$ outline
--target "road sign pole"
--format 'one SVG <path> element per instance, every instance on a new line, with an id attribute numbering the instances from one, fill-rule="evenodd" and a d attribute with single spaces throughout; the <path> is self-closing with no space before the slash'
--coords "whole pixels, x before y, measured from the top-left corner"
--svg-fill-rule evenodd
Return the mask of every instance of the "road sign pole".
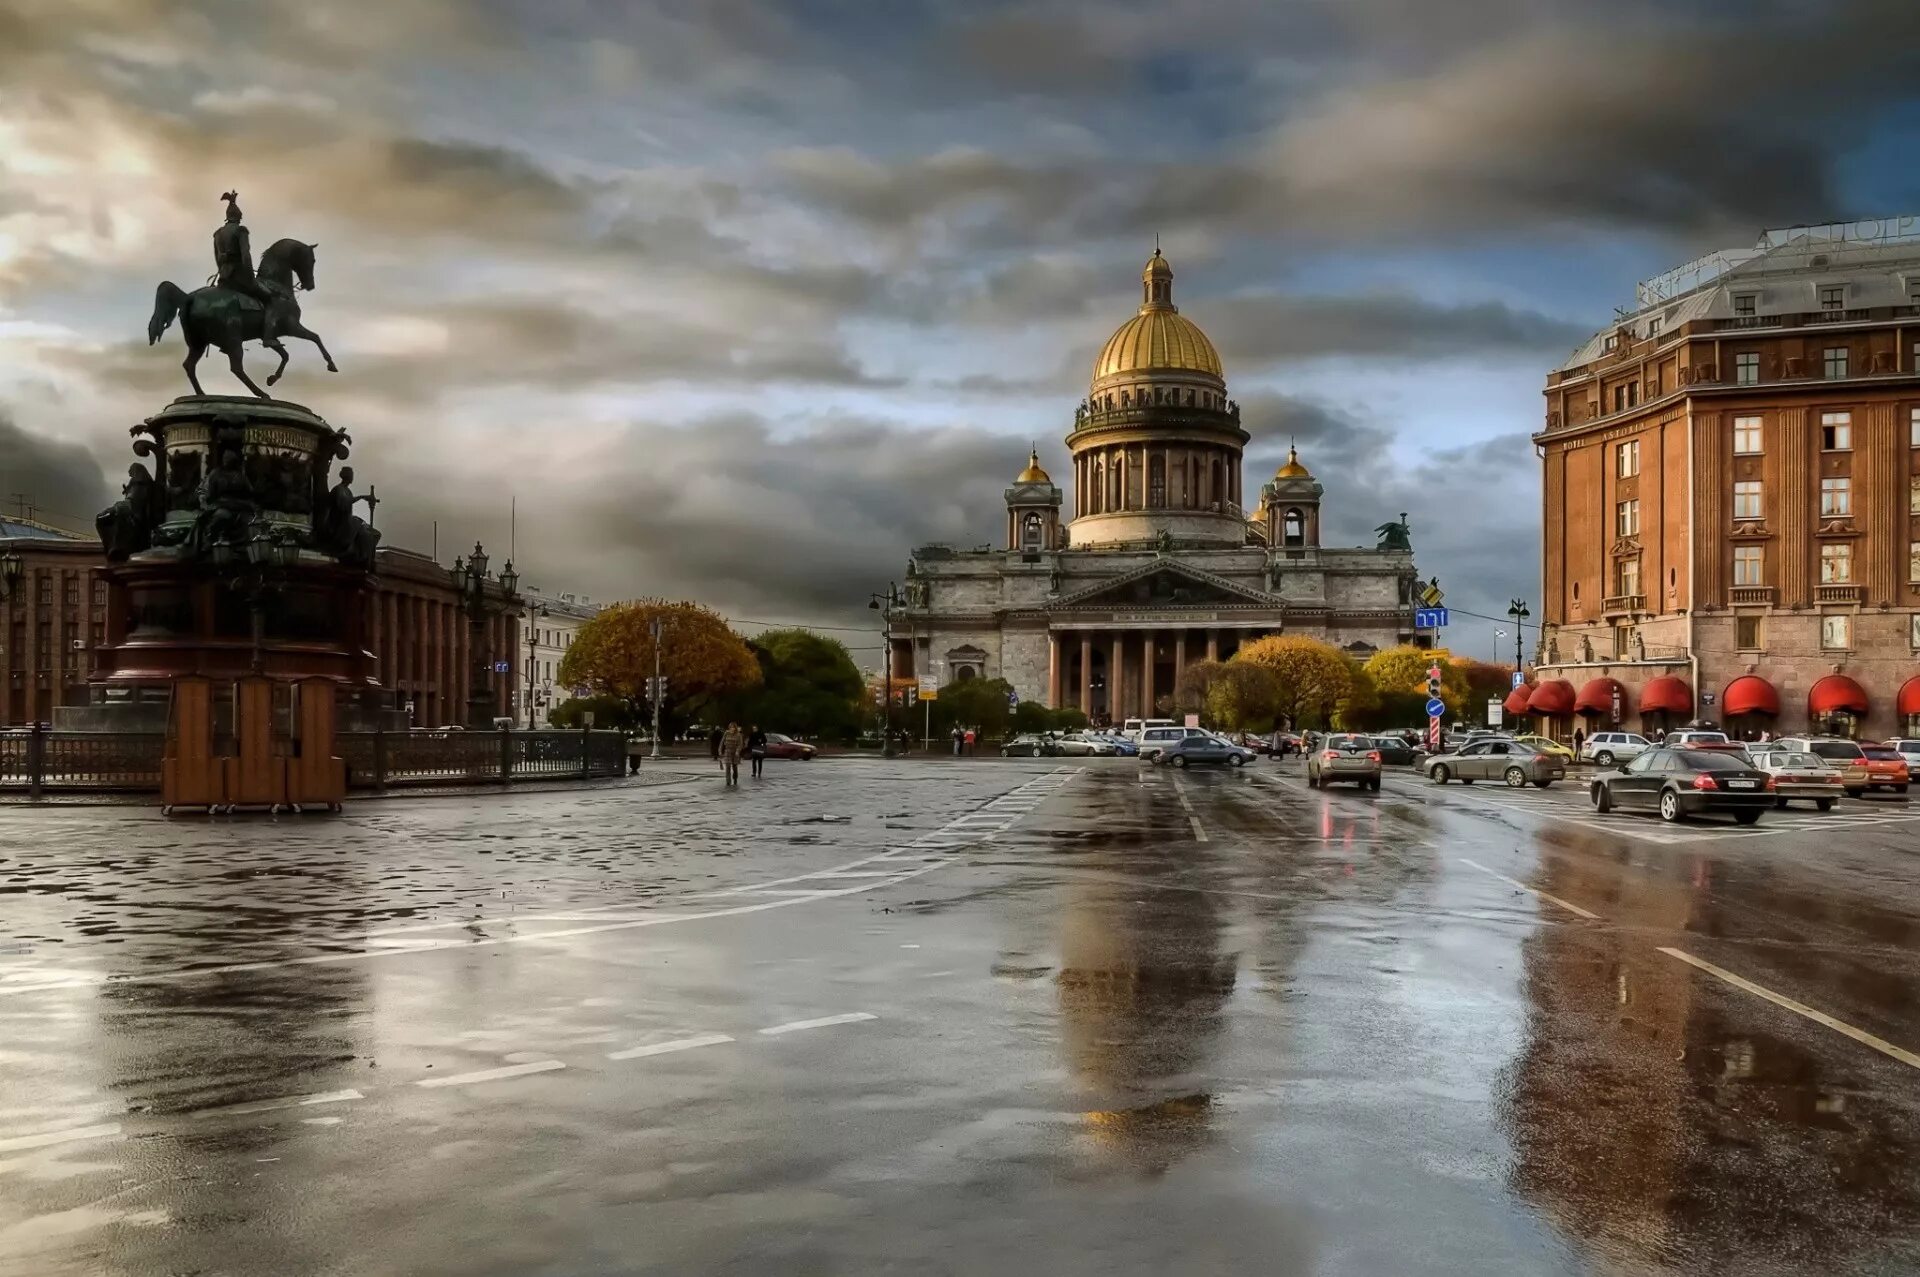
<path id="1" fill-rule="evenodd" d="M 661 694 L 663 686 L 661 676 L 661 650 L 665 619 L 656 615 L 651 622 L 651 634 L 654 650 L 654 678 L 652 690 L 652 740 L 651 758 L 657 760 L 661 758 Z"/>

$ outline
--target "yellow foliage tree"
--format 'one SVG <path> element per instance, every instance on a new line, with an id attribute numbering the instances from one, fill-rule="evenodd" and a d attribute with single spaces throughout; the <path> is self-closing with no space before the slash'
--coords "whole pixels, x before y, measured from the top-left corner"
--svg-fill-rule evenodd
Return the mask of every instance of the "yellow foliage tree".
<path id="1" fill-rule="evenodd" d="M 1216 727 L 1230 731 L 1265 731 L 1272 728 L 1276 716 L 1279 691 L 1278 679 L 1267 666 L 1253 662 L 1229 662 L 1217 667 L 1216 673 L 1206 684 L 1203 697 L 1206 719 Z"/>
<path id="2" fill-rule="evenodd" d="M 660 671 L 667 679 L 667 701 L 686 717 L 715 697 L 730 695 L 756 686 L 761 680 L 760 666 L 743 639 L 731 630 L 721 616 L 694 602 L 644 599 L 609 606 L 582 625 L 560 665 L 556 681 L 565 687 L 585 689 L 589 694 L 615 696 L 635 705 L 645 702 L 646 681 L 655 674 L 654 620 L 661 620 Z"/>
<path id="3" fill-rule="evenodd" d="M 1276 687 L 1274 710 L 1296 728 L 1311 720 L 1317 725 L 1326 725 L 1337 707 L 1352 693 L 1352 667 L 1347 657 L 1330 644 L 1302 636 L 1276 635 L 1257 640 L 1240 648 L 1231 660 L 1261 665 L 1274 674 Z"/>
<path id="4" fill-rule="evenodd" d="M 1427 670 L 1437 664 L 1441 670 L 1442 689 L 1441 697 L 1452 714 L 1459 714 L 1472 694 L 1466 672 L 1446 657 L 1436 657 L 1429 651 L 1408 645 L 1402 645 L 1376 652 L 1366 661 L 1364 668 L 1382 694 L 1407 693 L 1425 696 L 1427 685 Z"/>

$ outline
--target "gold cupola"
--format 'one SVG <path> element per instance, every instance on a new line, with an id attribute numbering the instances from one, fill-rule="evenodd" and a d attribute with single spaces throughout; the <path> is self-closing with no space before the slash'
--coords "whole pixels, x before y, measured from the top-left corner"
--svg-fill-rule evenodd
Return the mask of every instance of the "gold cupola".
<path id="1" fill-rule="evenodd" d="M 1180 314 L 1172 299 L 1172 267 L 1157 246 L 1142 272 L 1142 303 L 1135 315 L 1122 324 L 1108 339 L 1094 365 L 1092 387 L 1096 394 L 1115 380 L 1129 380 L 1152 373 L 1197 374 L 1206 379 L 1223 382 L 1224 372 L 1217 351 L 1200 326 Z"/>
<path id="2" fill-rule="evenodd" d="M 1274 478 L 1278 480 L 1299 479 L 1312 479 L 1311 472 L 1299 460 L 1296 448 L 1290 445 L 1288 460 L 1277 469 Z"/>
<path id="3" fill-rule="evenodd" d="M 1031 449 L 1027 466 L 1015 480 L 1016 484 L 1050 484 L 1052 480 L 1046 471 L 1040 466 L 1036 449 Z"/>

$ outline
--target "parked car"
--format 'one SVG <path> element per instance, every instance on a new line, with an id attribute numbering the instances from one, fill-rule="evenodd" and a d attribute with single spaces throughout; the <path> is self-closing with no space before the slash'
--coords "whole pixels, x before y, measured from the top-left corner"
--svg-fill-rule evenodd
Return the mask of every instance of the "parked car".
<path id="1" fill-rule="evenodd" d="M 1114 756 L 1131 757 L 1138 755 L 1138 747 L 1134 741 L 1115 732 L 1103 729 L 1087 729 L 1080 734 L 1085 737 L 1109 746 Z"/>
<path id="2" fill-rule="evenodd" d="M 1171 744 L 1194 737 L 1214 738 L 1214 734 L 1197 727 L 1191 728 L 1167 724 L 1144 727 L 1138 740 L 1139 757 L 1150 761 L 1156 758 L 1161 751 Z"/>
<path id="3" fill-rule="evenodd" d="M 1240 767 L 1258 758 L 1253 751 L 1210 733 L 1201 732 L 1196 729 L 1193 734 L 1166 743 L 1157 751 L 1155 762 L 1181 768 L 1191 765 L 1218 764 Z"/>
<path id="4" fill-rule="evenodd" d="M 1896 795 L 1908 792 L 1911 771 L 1907 757 L 1892 746 L 1881 744 L 1864 744 L 1862 748 L 1868 770 L 1869 788 L 1890 788 Z"/>
<path id="5" fill-rule="evenodd" d="M 1813 753 L 1826 761 L 1840 773 L 1841 782 L 1848 795 L 1856 798 L 1864 795 L 1873 784 L 1865 752 L 1857 742 L 1838 737 L 1788 737 L 1774 743 Z"/>
<path id="6" fill-rule="evenodd" d="M 1576 758 L 1575 751 L 1568 746 L 1543 736 L 1531 734 L 1516 734 L 1510 738 L 1538 752 L 1543 752 L 1557 756 L 1565 763 L 1572 764 Z"/>
<path id="7" fill-rule="evenodd" d="M 1742 743 L 1731 739 L 1722 730 L 1680 729 L 1665 734 L 1661 745 L 1668 748 L 1694 750 L 1713 750 L 1744 755 L 1745 747 Z"/>
<path id="8" fill-rule="evenodd" d="M 1437 755 L 1426 760 L 1422 768 L 1429 780 L 1440 785 L 1457 778 L 1467 785 L 1483 779 L 1504 781 L 1509 787 L 1518 788 L 1531 784 L 1543 789 L 1566 776 L 1566 761 L 1559 756 L 1532 749 L 1509 737 L 1497 737 L 1474 741 L 1456 752 Z"/>
<path id="9" fill-rule="evenodd" d="M 1630 759 L 1653 746 L 1647 738 L 1636 733 L 1608 731 L 1595 733 L 1584 741 L 1579 752 L 1579 759 L 1603 767 L 1610 767 Z"/>
<path id="10" fill-rule="evenodd" d="M 1354 783 L 1376 792 L 1380 789 L 1382 778 L 1382 756 L 1372 737 L 1353 734 L 1333 734 L 1307 755 L 1307 782 L 1310 787 L 1320 788 L 1338 782 Z"/>
<path id="11" fill-rule="evenodd" d="M 765 734 L 767 742 L 766 757 L 773 759 L 789 759 L 807 761 L 814 759 L 819 750 L 813 745 L 798 741 L 785 734 L 770 732 Z"/>
<path id="12" fill-rule="evenodd" d="M 1047 753 L 1058 756 L 1112 756 L 1115 752 L 1112 745 L 1092 734 L 1080 731 L 1047 734 L 1043 737 Z"/>
<path id="13" fill-rule="evenodd" d="M 1399 736 L 1381 735 L 1370 738 L 1374 748 L 1380 755 L 1383 764 L 1394 765 L 1412 765 L 1418 762 L 1423 753 L 1421 749 Z"/>
<path id="14" fill-rule="evenodd" d="M 1173 727 L 1178 725 L 1171 719 L 1157 718 L 1141 719 L 1134 718 L 1124 720 L 1121 733 L 1137 743 L 1141 742 L 1149 729 Z"/>
<path id="15" fill-rule="evenodd" d="M 1008 740 L 1000 749 L 1002 757 L 1025 756 L 1037 758 L 1044 756 L 1050 752 L 1050 742 L 1044 735 L 1037 733 L 1023 733 Z"/>
<path id="16" fill-rule="evenodd" d="M 1909 765 L 1910 774 L 1916 767 L 1920 767 L 1920 738 L 1892 738 L 1882 743 L 1901 753 Z"/>
<path id="17" fill-rule="evenodd" d="M 1777 807 L 1785 808 L 1791 799 L 1809 800 L 1821 811 L 1831 810 L 1844 791 L 1840 774 L 1817 754 L 1779 742 L 1757 743 L 1748 748 L 1748 757 L 1752 764 L 1773 778 Z"/>
<path id="18" fill-rule="evenodd" d="M 1595 810 L 1603 814 L 1615 810 L 1656 810 L 1664 821 L 1675 822 L 1703 812 L 1727 811 L 1742 825 L 1752 825 L 1777 799 L 1774 778 L 1726 750 L 1662 747 L 1647 750 L 1614 770 L 1597 774 L 1590 785 L 1590 797 Z"/>

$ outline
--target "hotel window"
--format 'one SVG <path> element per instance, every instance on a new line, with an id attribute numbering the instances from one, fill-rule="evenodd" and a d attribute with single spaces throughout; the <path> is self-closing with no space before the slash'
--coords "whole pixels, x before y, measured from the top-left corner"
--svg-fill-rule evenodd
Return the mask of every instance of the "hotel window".
<path id="1" fill-rule="evenodd" d="M 1639 595 L 1640 589 L 1640 563 L 1637 557 L 1621 560 L 1618 566 L 1618 594 L 1625 596 Z"/>
<path id="2" fill-rule="evenodd" d="M 1822 287 L 1819 291 L 1819 301 L 1822 312 L 1831 312 L 1843 310 L 1845 300 L 1845 287 Z"/>
<path id="3" fill-rule="evenodd" d="M 1909 551 L 1909 581 L 1920 585 L 1920 541 L 1911 541 Z M 1915 619 L 1920 622 L 1920 613 L 1915 613 Z"/>
<path id="4" fill-rule="evenodd" d="M 1920 515 L 1920 475 L 1910 475 L 1909 512 L 1913 515 Z"/>
<path id="5" fill-rule="evenodd" d="M 1618 502 L 1616 509 L 1616 534 L 1621 537 L 1635 537 L 1639 531 L 1639 503 L 1637 499 Z M 1915 490 L 1920 493 L 1920 486 Z"/>
<path id="6" fill-rule="evenodd" d="M 1821 414 L 1821 445 L 1823 450 L 1850 450 L 1851 444 L 1850 413 L 1844 412 L 1831 412 Z"/>
<path id="7" fill-rule="evenodd" d="M 1757 416 L 1744 416 L 1734 418 L 1733 427 L 1733 452 L 1739 455 L 1753 455 L 1762 453 L 1762 419 Z"/>
<path id="8" fill-rule="evenodd" d="M 1650 338 L 1658 335 L 1661 330 L 1661 319 L 1657 317 L 1648 319 L 1647 334 Z"/>
<path id="9" fill-rule="evenodd" d="M 1762 485 L 1760 481 L 1751 480 L 1735 481 L 1733 488 L 1733 518 L 1743 520 L 1756 520 L 1764 517 L 1763 512 Z"/>
<path id="10" fill-rule="evenodd" d="M 1912 649 L 1920 650 L 1920 612 L 1916 612 L 1910 616 L 1910 627 L 1909 642 Z"/>
<path id="11" fill-rule="evenodd" d="M 1836 379 L 1848 377 L 1848 347 L 1830 347 L 1824 349 L 1824 376 L 1828 379 Z"/>
<path id="12" fill-rule="evenodd" d="M 1912 408 L 1910 412 L 1910 447 L 1920 448 L 1920 408 Z"/>
<path id="13" fill-rule="evenodd" d="M 1821 546 L 1820 580 L 1822 584 L 1851 584 L 1851 545 L 1847 543 L 1831 543 Z"/>
<path id="14" fill-rule="evenodd" d="M 1610 352 L 1616 349 L 1618 342 L 1618 338 L 1617 334 L 1609 334 L 1604 341 L 1604 350 Z"/>
<path id="15" fill-rule="evenodd" d="M 1621 384 L 1613 387 L 1613 412 L 1624 411 L 1627 406 L 1627 385 Z"/>
<path id="16" fill-rule="evenodd" d="M 1638 440 L 1630 440 L 1617 445 L 1617 474 L 1621 479 L 1637 476 L 1640 472 L 1640 444 Z"/>
<path id="17" fill-rule="evenodd" d="M 1852 648 L 1851 616 L 1846 614 L 1825 615 L 1821 619 L 1821 648 L 1833 650 Z"/>
<path id="18" fill-rule="evenodd" d="M 1757 352 L 1745 352 L 1735 354 L 1736 385 L 1756 385 L 1759 381 L 1759 365 L 1760 357 Z"/>
<path id="19" fill-rule="evenodd" d="M 1758 546 L 1736 546 L 1733 552 L 1733 584 L 1737 586 L 1756 586 L 1764 584 L 1763 563 L 1763 548 Z"/>
<path id="20" fill-rule="evenodd" d="M 1757 294 L 1748 293 L 1733 295 L 1733 306 L 1734 314 L 1739 317 L 1751 317 L 1755 315 L 1757 310 Z"/>
<path id="21" fill-rule="evenodd" d="M 1741 650 L 1757 650 L 1761 645 L 1761 617 L 1753 615 L 1738 615 L 1736 619 L 1736 647 Z"/>
<path id="22" fill-rule="evenodd" d="M 1844 477 L 1829 477 L 1821 479 L 1820 513 L 1822 517 L 1845 517 L 1851 514 L 1850 478 Z"/>
<path id="23" fill-rule="evenodd" d="M 1636 627 L 1629 624 L 1613 625 L 1612 632 L 1613 651 L 1616 659 L 1628 659 L 1628 655 L 1633 643 Z"/>

